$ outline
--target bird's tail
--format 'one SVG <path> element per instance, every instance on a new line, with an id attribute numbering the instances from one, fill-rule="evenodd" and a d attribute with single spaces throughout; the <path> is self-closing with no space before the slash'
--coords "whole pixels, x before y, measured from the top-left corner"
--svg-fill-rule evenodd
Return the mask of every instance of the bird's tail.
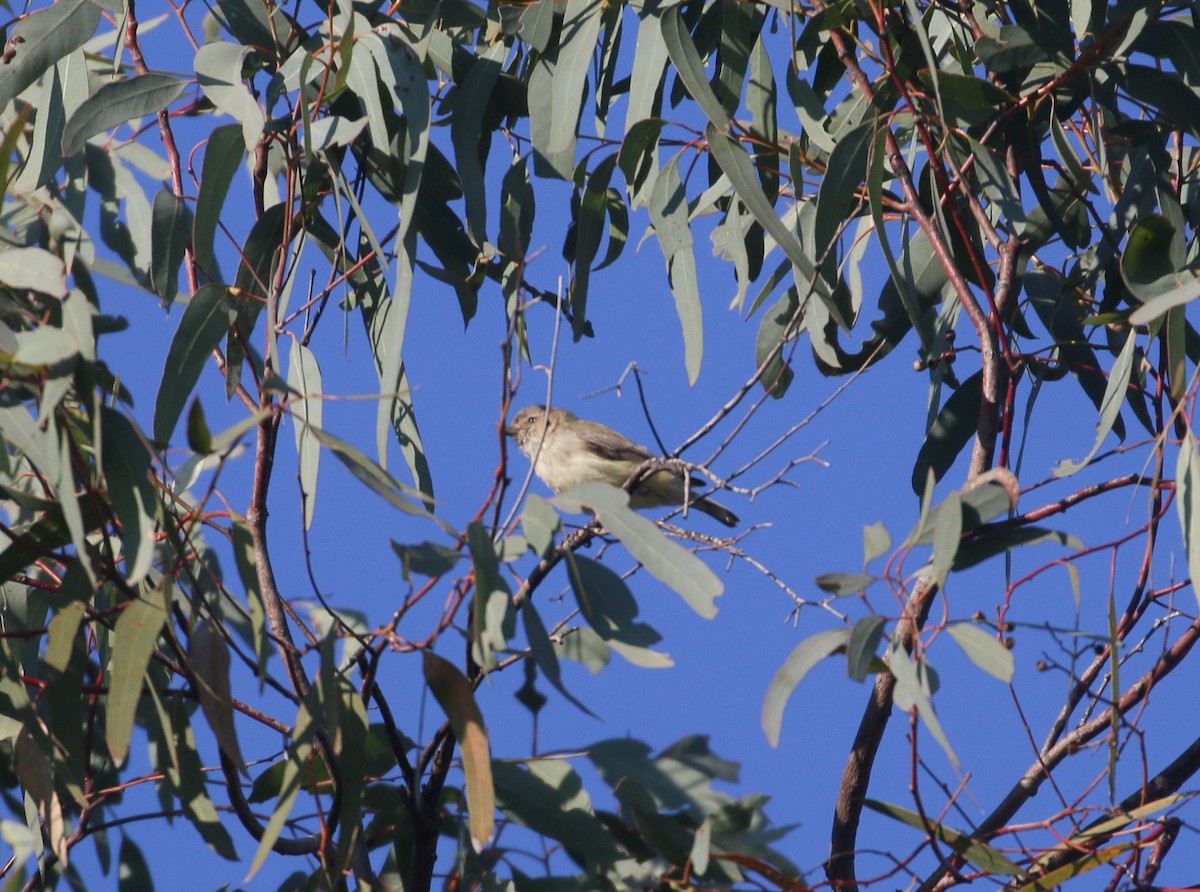
<path id="1" fill-rule="evenodd" d="M 739 519 L 735 514 L 723 506 L 705 497 L 701 497 L 691 502 L 690 506 L 712 517 L 725 526 L 732 528 L 738 525 Z"/>

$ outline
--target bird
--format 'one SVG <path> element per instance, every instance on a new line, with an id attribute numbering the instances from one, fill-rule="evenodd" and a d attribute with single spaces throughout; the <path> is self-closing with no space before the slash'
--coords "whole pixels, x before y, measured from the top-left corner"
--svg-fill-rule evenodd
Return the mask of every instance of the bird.
<path id="1" fill-rule="evenodd" d="M 603 482 L 621 488 L 642 464 L 655 458 L 648 450 L 603 424 L 582 419 L 562 408 L 530 405 L 520 410 L 505 431 L 532 462 L 535 474 L 555 493 L 562 493 L 584 483 Z M 630 494 L 630 504 L 634 509 L 682 505 L 690 497 L 689 506 L 709 515 L 727 527 L 735 527 L 740 520 L 733 512 L 703 495 L 689 491 L 691 487 L 705 484 L 701 478 L 692 477 L 686 486 L 683 474 L 664 468 L 649 473 Z"/>

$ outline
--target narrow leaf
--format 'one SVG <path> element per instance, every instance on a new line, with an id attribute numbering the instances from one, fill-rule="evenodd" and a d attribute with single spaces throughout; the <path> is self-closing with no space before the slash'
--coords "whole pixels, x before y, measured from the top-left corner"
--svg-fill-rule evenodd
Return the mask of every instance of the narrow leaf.
<path id="1" fill-rule="evenodd" d="M 185 256 L 188 239 L 192 229 L 192 214 L 186 202 L 166 189 L 160 189 L 154 198 L 151 234 L 151 278 L 155 291 L 162 299 L 164 305 L 168 305 L 174 301 L 178 291 L 178 273 Z"/>
<path id="2" fill-rule="evenodd" d="M 863 802 L 868 808 L 932 835 L 980 868 L 989 873 L 1010 876 L 1022 876 L 1025 872 L 998 850 L 950 828 L 931 820 L 923 820 L 919 814 L 889 803 L 868 799 Z"/>
<path id="3" fill-rule="evenodd" d="M 1097 425 L 1097 434 L 1091 450 L 1086 457 L 1079 461 L 1065 460 L 1060 463 L 1055 470 L 1055 476 L 1060 477 L 1069 476 L 1086 467 L 1097 453 L 1108 435 L 1112 430 L 1124 402 L 1131 378 L 1137 337 L 1131 330 L 1126 337 L 1126 342 L 1116 360 L 1110 373 L 1100 408 L 1100 419 Z"/>
<path id="4" fill-rule="evenodd" d="M 291 403 L 296 444 L 299 460 L 299 477 L 304 506 L 304 524 L 306 530 L 311 528 L 315 507 L 321 449 L 320 444 L 311 432 L 311 428 L 320 428 L 323 422 L 322 377 L 315 355 L 299 341 L 295 340 L 292 345 L 288 371 L 288 385 L 302 396 Z"/>
<path id="5" fill-rule="evenodd" d="M 677 155 L 664 167 L 656 181 L 649 203 L 650 216 L 667 264 L 668 276 L 682 330 L 685 349 L 685 365 L 690 386 L 694 386 L 698 378 L 703 352 L 703 321 L 697 269 L 693 247 L 694 242 L 688 219 L 688 204 L 686 190 L 678 172 L 678 161 L 681 156 Z"/>
<path id="6" fill-rule="evenodd" d="M 107 715 L 105 726 L 106 742 L 112 758 L 118 765 L 124 762 L 129 750 L 136 709 L 141 696 L 143 680 L 161 630 L 167 618 L 166 601 L 167 588 L 157 588 L 143 596 L 128 601 L 115 625 L 111 668 L 108 680 Z"/>
<path id="7" fill-rule="evenodd" d="M 807 638 L 796 647 L 777 671 L 768 688 L 762 711 L 762 726 L 768 741 L 774 747 L 778 746 L 785 707 L 795 689 L 813 667 L 847 643 L 851 633 L 844 629 L 833 629 L 819 632 Z"/>
<path id="8" fill-rule="evenodd" d="M 179 418 L 200 376 L 205 364 L 227 333 L 233 316 L 233 309 L 224 286 L 210 283 L 201 287 L 187 304 L 168 352 L 155 406 L 154 437 L 157 444 L 165 447 L 169 442 Z"/>
<path id="9" fill-rule="evenodd" d="M 1194 593 L 1200 603 L 1200 453 L 1195 435 L 1189 430 L 1179 448 L 1176 470 L 1176 504 L 1187 555 L 1188 567 Z"/>
<path id="10" fill-rule="evenodd" d="M 245 774 L 245 765 L 239 746 L 234 720 L 230 680 L 230 657 L 228 645 L 213 621 L 206 618 L 194 628 L 188 642 L 188 654 L 197 684 L 201 707 L 220 748 L 229 759 Z"/>
<path id="11" fill-rule="evenodd" d="M 446 713 L 461 747 L 469 813 L 469 830 L 473 847 L 478 854 L 492 839 L 494 830 L 495 795 L 488 741 L 482 715 L 474 699 L 470 683 L 452 664 L 426 649 L 423 653 L 425 679 L 438 702 Z"/>
<path id="12" fill-rule="evenodd" d="M 62 152 L 64 156 L 70 156 L 81 150 L 90 137 L 133 119 L 156 113 L 167 107 L 179 97 L 187 86 L 187 82 L 170 75 L 155 73 L 110 82 L 102 86 L 78 107 L 67 122 L 62 137 Z"/>

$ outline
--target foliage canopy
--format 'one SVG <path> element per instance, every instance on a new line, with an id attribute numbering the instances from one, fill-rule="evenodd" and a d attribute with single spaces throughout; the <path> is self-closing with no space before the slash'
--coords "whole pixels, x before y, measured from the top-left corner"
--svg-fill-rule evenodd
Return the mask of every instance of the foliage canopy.
<path id="1" fill-rule="evenodd" d="M 179 2 L 153 21 L 134 0 L 61 0 L 7 22 L 0 80 L 0 439 L 0 582 L 0 777 L 8 888 L 89 884 L 79 853 L 91 844 L 97 871 L 111 871 L 113 833 L 123 888 L 151 887 L 139 827 L 179 818 L 221 859 L 298 865 L 286 888 L 507 889 L 913 887 L 931 890 L 988 877 L 1013 889 L 1050 888 L 1097 869 L 1117 888 L 1150 888 L 1195 832 L 1200 740 L 1160 685 L 1193 665 L 1200 620 L 1191 580 L 1200 575 L 1200 455 L 1192 423 L 1200 340 L 1189 314 L 1200 292 L 1200 64 L 1195 3 L 652 0 Z M 803 364 L 847 381 L 914 366 L 929 388 L 922 440 L 896 447 L 921 508 L 909 532 L 895 536 L 865 516 L 861 567 L 766 566 L 754 526 L 724 538 L 631 512 L 621 491 L 597 484 L 548 499 L 517 493 L 502 432 L 521 382 L 585 340 L 621 342 L 620 325 L 601 326 L 594 275 L 629 262 L 630 229 L 644 224 L 662 251 L 689 385 L 713 362 L 701 281 L 716 266 L 735 294 L 721 327 L 738 330 L 749 374 L 703 408 L 708 418 L 668 459 L 710 449 L 690 470 L 735 498 L 784 492 L 795 435 L 820 411 L 795 383 Z M 670 664 L 635 595 L 649 575 L 712 619 L 729 564 L 792 596 L 803 636 L 762 695 L 762 732 L 786 748 L 785 707 L 813 668 L 835 660 L 865 707 L 843 771 L 822 866 L 804 874 L 761 794 L 724 794 L 738 767 L 692 735 L 657 753 L 638 739 L 605 739 L 572 756 L 493 758 L 488 678 L 524 672 L 519 700 L 535 717 L 550 696 L 590 712 L 571 689 L 567 660 L 600 672 L 613 654 L 646 670 Z M 494 392 L 495 473 L 460 520 L 443 502 L 425 437 L 455 409 L 425 403 L 404 358 L 415 295 L 454 294 L 444 337 L 485 325 L 504 351 L 478 362 L 480 390 Z M 331 494 L 332 459 L 341 501 L 367 493 L 396 512 L 394 553 L 371 557 L 373 573 L 401 579 L 375 615 L 281 589 L 276 570 L 323 548 L 307 534 Z M 998 746 L 1030 758 L 977 804 L 947 725 L 937 671 L 955 650 L 1018 706 Z M 131 291 L 155 295 L 172 325 L 157 388 L 119 378 L 110 346 Z M 371 381 L 373 424 L 347 423 L 326 380 L 344 340 Z M 1057 701 L 1023 679 L 1011 652 L 1015 633 L 1038 638 Z M 1065 454 L 1066 405 L 1079 393 L 1090 407 L 1087 455 Z M 906 801 L 884 801 L 868 791 L 880 764 L 911 772 Z M 570 276 L 558 287 L 537 262 L 548 218 Z M 1067 622 L 1028 594 L 1050 584 L 1074 594 Z M 418 720 L 413 689 L 430 692 L 441 711 L 432 730 Z M 943 596 L 959 585 L 973 590 L 972 616 Z M 765 447 L 748 448 L 750 422 L 773 426 Z M 1059 460 L 1042 480 L 1025 450 Z M 885 731 L 894 712 L 910 718 L 908 737 Z M 720 261 L 698 259 L 705 238 Z"/>

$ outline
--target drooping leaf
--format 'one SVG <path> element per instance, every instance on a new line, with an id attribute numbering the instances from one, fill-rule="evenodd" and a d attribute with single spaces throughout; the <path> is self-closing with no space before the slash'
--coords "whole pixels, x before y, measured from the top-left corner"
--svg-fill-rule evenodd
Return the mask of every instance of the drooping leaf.
<path id="1" fill-rule="evenodd" d="M 480 521 L 473 521 L 468 528 L 468 540 L 475 576 L 472 628 L 472 651 L 475 661 L 484 669 L 493 669 L 497 666 L 496 652 L 504 650 L 512 633 L 513 621 L 511 592 L 500 570 L 498 558 L 492 541 Z"/>
<path id="2" fill-rule="evenodd" d="M 231 183 L 245 153 L 245 147 L 241 125 L 228 124 L 213 129 L 209 136 L 205 150 L 200 187 L 197 197 L 193 227 L 193 241 L 195 261 L 200 270 L 213 282 L 223 282 L 214 249 L 220 214 Z"/>
<path id="3" fill-rule="evenodd" d="M 943 478 L 964 448 L 970 443 L 977 430 L 982 396 L 982 372 L 977 372 L 960 385 L 946 401 L 928 432 L 920 450 L 912 473 L 911 482 L 914 493 L 919 495 L 923 492 L 928 474 L 932 469 L 935 481 Z"/>
<path id="4" fill-rule="evenodd" d="M 112 652 L 112 663 L 108 681 L 107 714 L 105 733 L 109 753 L 117 764 L 123 763 L 128 753 L 136 710 L 142 692 L 143 680 L 161 630 L 168 617 L 167 610 L 168 587 L 158 587 L 144 595 L 128 601 L 114 627 L 115 643 Z"/>
<path id="5" fill-rule="evenodd" d="M 1088 455 L 1079 461 L 1063 460 L 1055 470 L 1055 476 L 1062 477 L 1073 475 L 1087 466 L 1100 449 L 1119 417 L 1121 408 L 1125 401 L 1131 378 L 1137 338 L 1131 330 L 1126 337 L 1126 341 L 1109 374 L 1108 381 L 1100 406 L 1100 414 L 1095 441 Z"/>
<path id="6" fill-rule="evenodd" d="M 233 309 L 226 286 L 210 283 L 201 287 L 187 304 L 169 349 L 155 407 L 154 434 L 155 442 L 165 447 L 169 442 L 180 415 L 198 381 L 204 366 L 227 333 L 233 317 Z"/>
<path id="7" fill-rule="evenodd" d="M 1200 603 L 1200 585 L 1195 581 L 1200 580 L 1200 446 L 1190 429 L 1179 447 L 1176 469 L 1176 504 L 1186 550 L 1189 574 L 1193 582 L 1193 590 Z"/>
<path id="8" fill-rule="evenodd" d="M 186 202 L 166 189 L 160 189 L 154 198 L 151 237 L 151 282 L 165 305 L 172 303 L 178 291 L 178 273 L 185 256 L 187 241 L 192 229 L 192 214 Z"/>
<path id="9" fill-rule="evenodd" d="M 685 361 L 689 385 L 694 386 L 698 378 L 703 354 L 703 322 L 698 275 L 693 247 L 694 242 L 688 219 L 688 205 L 686 191 L 677 167 L 680 156 L 675 156 L 659 174 L 649 201 L 650 216 L 667 264 L 668 276 L 684 339 Z"/>
<path id="10" fill-rule="evenodd" d="M 876 659 L 876 650 L 883 635 L 885 624 L 884 618 L 873 613 L 857 621 L 852 628 L 847 643 L 847 672 L 849 677 L 857 682 L 865 679 Z"/>
<path id="11" fill-rule="evenodd" d="M 242 127 L 243 143 L 248 151 L 257 147 L 264 129 L 264 113 L 242 78 L 243 68 L 251 51 L 250 47 L 219 41 L 204 44 L 195 55 L 194 66 L 200 87 L 219 110 L 232 116 Z"/>
<path id="12" fill-rule="evenodd" d="M 472 845 L 478 854 L 492 839 L 494 832 L 495 793 L 487 734 L 481 713 L 472 694 L 470 683 L 452 664 L 426 649 L 423 653 L 425 680 L 449 719 L 461 748 L 469 811 L 469 829 Z"/>
<path id="13" fill-rule="evenodd" d="M 709 83 L 709 78 L 697 49 L 678 5 L 671 5 L 664 8 L 660 15 L 662 37 L 670 57 L 682 81 L 697 104 L 707 117 L 711 126 L 724 129 L 731 123 L 729 115 Z"/>
<path id="14" fill-rule="evenodd" d="M 963 515 L 961 498 L 957 492 L 951 492 L 938 508 L 933 533 L 932 579 L 938 587 L 944 587 L 948 573 L 952 567 L 960 545 L 963 529 Z"/>
<path id="15" fill-rule="evenodd" d="M 942 727 L 933 707 L 929 664 L 923 659 L 913 659 L 906 651 L 898 636 L 894 636 L 889 647 L 888 666 L 895 680 L 893 697 L 897 708 L 906 711 L 915 710 L 926 728 L 942 748 L 953 767 L 958 771 L 959 761 Z"/>
<path id="16" fill-rule="evenodd" d="M 306 529 L 311 528 L 315 507 L 321 450 L 320 444 L 312 434 L 310 429 L 322 427 L 323 420 L 322 377 L 316 357 L 308 347 L 296 340 L 292 343 L 288 371 L 288 384 L 301 396 L 291 403 L 299 465 L 300 486 L 304 501 L 304 524 Z"/>
<path id="17" fill-rule="evenodd" d="M 794 691 L 810 670 L 849 641 L 851 632 L 844 629 L 832 629 L 816 633 L 807 638 L 796 647 L 777 671 L 768 688 L 762 711 L 762 727 L 771 746 L 778 746 L 782 725 L 784 710 Z"/>
<path id="18" fill-rule="evenodd" d="M 245 765 L 241 752 L 234 722 L 230 676 L 230 658 L 228 645 L 214 622 L 207 618 L 194 627 L 188 643 L 188 656 L 193 670 L 202 709 L 220 748 L 235 766 L 245 773 Z"/>
<path id="19" fill-rule="evenodd" d="M 534 662 L 541 673 L 566 699 L 586 714 L 595 718 L 595 714 L 567 690 L 563 684 L 561 669 L 554 647 L 543 623 L 535 608 L 532 600 L 526 600 L 520 610 L 526 635 Z"/>
<path id="20" fill-rule="evenodd" d="M 392 550 L 401 558 L 403 579 L 410 582 L 413 573 L 436 578 L 452 571 L 459 561 L 465 559 L 463 552 L 435 543 L 425 542 L 415 546 L 403 545 L 392 541 Z"/>
<path id="21" fill-rule="evenodd" d="M 102 435 L 102 465 L 110 499 L 121 528 L 127 580 L 131 586 L 139 583 L 149 571 L 153 556 L 158 501 L 155 488 L 150 478 L 151 456 L 139 432 L 125 416 L 113 409 L 101 407 Z"/>

